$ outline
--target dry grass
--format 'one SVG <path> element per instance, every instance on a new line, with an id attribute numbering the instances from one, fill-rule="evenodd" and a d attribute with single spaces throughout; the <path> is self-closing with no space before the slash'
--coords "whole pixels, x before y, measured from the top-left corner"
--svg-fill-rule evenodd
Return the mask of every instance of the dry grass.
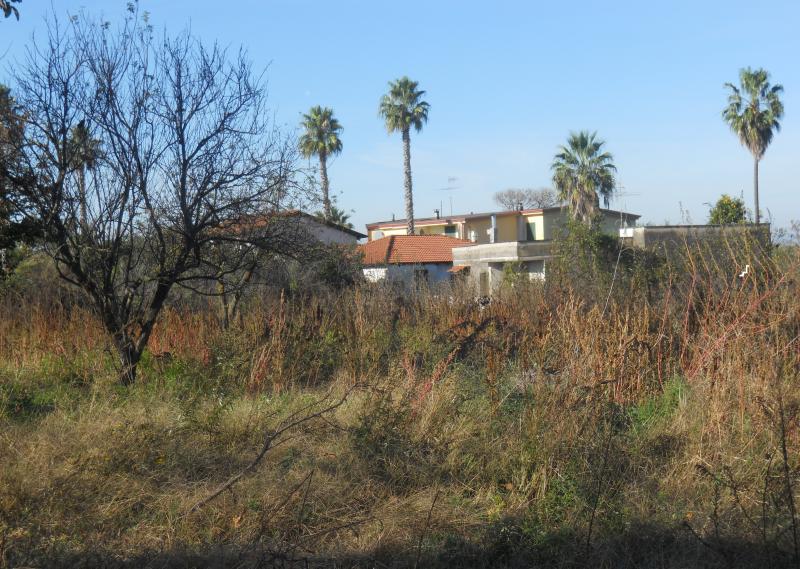
<path id="1" fill-rule="evenodd" d="M 404 297 L 383 289 L 359 288 L 326 295 L 270 298 L 251 303 L 240 327 L 223 332 L 213 310 L 165 312 L 150 351 L 171 356 L 145 358 L 139 384 L 124 391 L 113 384 L 114 370 L 101 329 L 83 309 L 30 299 L 6 305 L 0 327 L 0 565 L 197 566 L 493 566 L 614 567 L 794 566 L 800 406 L 800 303 L 797 255 L 784 255 L 781 267 L 768 263 L 743 282 L 697 252 L 690 252 L 683 270 L 666 271 L 651 294 L 643 295 L 635 278 L 620 278 L 610 296 L 604 286 L 515 286 L 484 310 L 458 291 Z M 288 432 L 240 482 L 194 513 L 190 507 L 248 464 L 280 421 L 331 389 L 336 396 L 352 390 L 344 406 Z"/>

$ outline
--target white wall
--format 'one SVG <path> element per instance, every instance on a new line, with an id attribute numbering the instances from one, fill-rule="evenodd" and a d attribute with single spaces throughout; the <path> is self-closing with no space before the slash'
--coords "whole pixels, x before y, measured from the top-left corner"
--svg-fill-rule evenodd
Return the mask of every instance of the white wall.
<path id="1" fill-rule="evenodd" d="M 319 222 L 309 217 L 303 216 L 300 221 L 309 233 L 324 244 L 328 245 L 333 244 L 340 244 L 353 245 L 357 244 L 358 237 L 347 232 L 336 228 L 324 223 Z"/>
<path id="2" fill-rule="evenodd" d="M 413 284 L 415 279 L 415 274 L 420 271 L 427 271 L 426 276 L 426 283 L 432 284 L 449 281 L 451 276 L 448 271 L 453 266 L 449 263 L 427 263 L 429 264 L 410 265 L 412 264 L 392 265 L 385 267 L 368 267 L 363 269 L 363 273 L 367 282 L 377 282 L 383 280 L 394 283 L 399 283 L 409 285 Z"/>

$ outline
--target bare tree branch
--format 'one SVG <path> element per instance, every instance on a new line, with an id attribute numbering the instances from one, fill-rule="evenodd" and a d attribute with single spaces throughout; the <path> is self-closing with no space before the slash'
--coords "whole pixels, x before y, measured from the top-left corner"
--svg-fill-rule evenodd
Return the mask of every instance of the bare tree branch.
<path id="1" fill-rule="evenodd" d="M 328 392 L 323 398 L 301 408 L 285 418 L 275 430 L 267 432 L 264 442 L 258 454 L 246 467 L 229 479 L 208 496 L 192 506 L 188 513 L 192 514 L 216 498 L 234 485 L 247 474 L 256 468 L 269 451 L 284 433 L 333 411 L 345 403 L 354 387 L 350 387 L 341 398 L 317 411 L 310 412 L 331 399 L 332 392 Z"/>

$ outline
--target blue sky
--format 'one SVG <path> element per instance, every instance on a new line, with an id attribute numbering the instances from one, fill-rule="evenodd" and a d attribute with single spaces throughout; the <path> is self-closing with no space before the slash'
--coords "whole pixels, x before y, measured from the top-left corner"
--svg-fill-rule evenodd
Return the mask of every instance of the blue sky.
<path id="1" fill-rule="evenodd" d="M 271 105 L 279 122 L 295 130 L 301 113 L 316 103 L 332 107 L 343 125 L 344 150 L 329 167 L 331 185 L 359 230 L 368 222 L 403 216 L 402 148 L 399 135 L 388 136 L 376 112 L 388 81 L 405 74 L 420 82 L 431 106 L 429 123 L 421 134 L 412 136 L 412 162 L 417 217 L 429 216 L 442 204 L 448 213 L 452 196 L 454 212 L 493 210 L 492 193 L 510 187 L 550 186 L 550 163 L 571 130 L 596 130 L 614 156 L 623 190 L 611 206 L 641 214 L 643 222 L 706 222 L 708 205 L 724 193 L 743 196 L 752 208 L 752 159 L 719 117 L 727 96 L 722 83 L 736 80 L 741 66 L 765 67 L 785 89 L 783 126 L 761 163 L 761 207 L 778 227 L 800 218 L 800 26 L 800 1 L 546 2 L 380 1 L 140 0 L 156 27 L 176 31 L 188 27 L 203 40 L 247 49 L 256 67 L 267 67 Z M 75 12 L 81 7 L 113 17 L 122 13 L 126 2 L 102 0 L 23 1 L 20 21 L 0 21 L 0 50 L 6 64 L 20 56 L 33 31 L 42 28 L 43 14 L 54 7 L 60 13 Z M 455 191 L 438 190 L 455 184 Z"/>

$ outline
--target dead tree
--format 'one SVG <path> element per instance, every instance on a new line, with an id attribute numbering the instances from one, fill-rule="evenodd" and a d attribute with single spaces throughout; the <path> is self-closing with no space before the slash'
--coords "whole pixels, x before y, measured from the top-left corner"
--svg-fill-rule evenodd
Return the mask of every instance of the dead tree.
<path id="1" fill-rule="evenodd" d="M 244 52 L 230 54 L 216 45 L 207 47 L 188 33 L 157 38 L 133 5 L 118 27 L 81 14 L 65 24 L 51 21 L 45 42 L 31 45 L 26 60 L 14 69 L 15 89 L 26 116 L 25 135 L 19 151 L 25 159 L 1 172 L 13 184 L 16 200 L 30 218 L 42 221 L 48 249 L 62 277 L 84 290 L 111 337 L 119 358 L 122 383 L 134 383 L 137 367 L 160 312 L 175 288 L 218 278 L 220 274 L 238 274 L 251 263 L 253 241 L 263 250 L 279 252 L 288 242 L 286 231 L 264 231 L 278 217 L 271 215 L 297 200 L 302 189 L 295 182 L 295 145 L 270 123 L 263 76 L 255 74 Z M 84 169 L 72 134 L 79 123 L 96 150 L 91 169 Z M 233 243 L 223 261 L 214 257 L 213 246 L 220 243 Z"/>

